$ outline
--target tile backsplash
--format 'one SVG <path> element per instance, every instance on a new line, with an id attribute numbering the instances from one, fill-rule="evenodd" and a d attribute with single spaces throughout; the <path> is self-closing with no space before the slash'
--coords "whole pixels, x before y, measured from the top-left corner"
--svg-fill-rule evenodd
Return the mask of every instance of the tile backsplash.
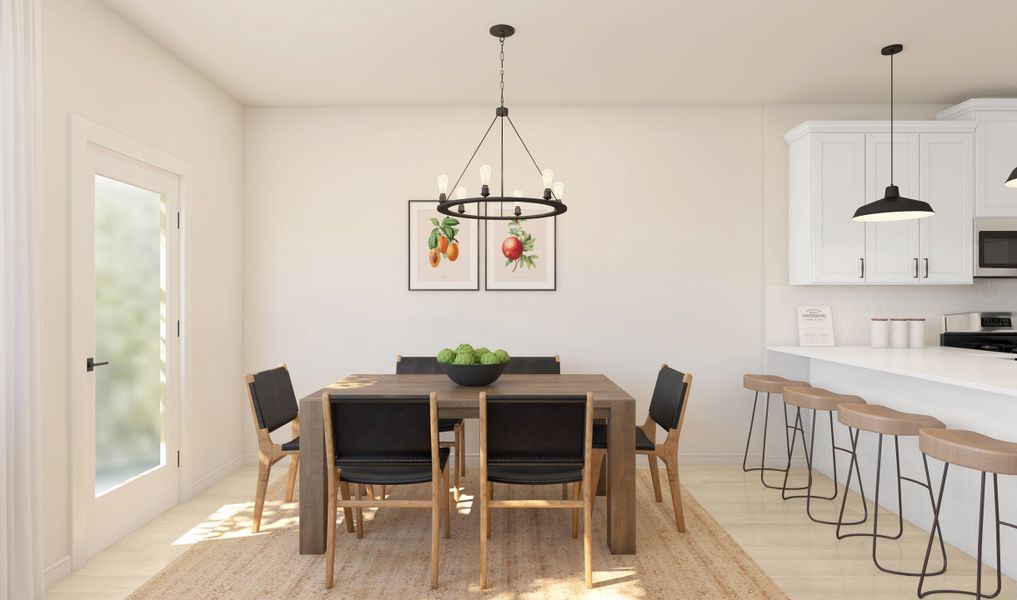
<path id="1" fill-rule="evenodd" d="M 948 313 L 970 311 L 1017 311 L 1017 279 L 976 279 L 972 286 L 873 286 L 804 286 L 770 285 L 766 286 L 766 324 L 765 339 L 767 345 L 798 345 L 796 307 L 802 305 L 828 305 L 832 309 L 835 337 L 837 346 L 869 345 L 869 321 L 873 318 L 926 318 L 926 345 L 939 345 L 942 316 Z"/>

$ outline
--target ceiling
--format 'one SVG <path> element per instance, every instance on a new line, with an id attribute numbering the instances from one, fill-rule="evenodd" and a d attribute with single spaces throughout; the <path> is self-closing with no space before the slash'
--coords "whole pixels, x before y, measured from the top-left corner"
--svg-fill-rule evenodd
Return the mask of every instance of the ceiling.
<path id="1" fill-rule="evenodd" d="M 887 101 L 888 59 L 878 54 L 881 46 L 900 41 L 906 50 L 896 58 L 897 100 L 903 103 L 951 103 L 975 96 L 1017 96 L 1013 57 L 1017 55 L 1017 2 L 1006 0 L 694 0 L 341 0 L 102 0 L 108 6 L 243 103 L 255 105 L 494 105 L 498 98 L 498 43 L 486 30 L 499 21 L 516 26 L 517 34 L 506 42 L 506 105 L 754 105 L 772 103 L 866 103 Z"/>

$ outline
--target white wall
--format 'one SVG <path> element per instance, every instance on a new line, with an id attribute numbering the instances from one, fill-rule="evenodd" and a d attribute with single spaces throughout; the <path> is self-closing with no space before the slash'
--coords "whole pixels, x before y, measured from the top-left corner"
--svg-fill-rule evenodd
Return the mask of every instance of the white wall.
<path id="1" fill-rule="evenodd" d="M 191 484 L 199 485 L 216 477 L 220 468 L 241 456 L 241 427 L 251 425 L 242 403 L 241 337 L 241 209 L 242 107 L 94 0 L 47 0 L 43 2 L 43 162 L 44 180 L 43 233 L 44 237 L 42 326 L 44 453 L 44 555 L 51 579 L 69 570 L 70 524 L 69 408 L 74 399 L 70 396 L 68 352 L 69 318 L 68 116 L 73 112 L 189 162 L 194 168 L 193 194 L 185 210 L 187 343 L 185 396 L 189 412 L 185 426 L 194 445 L 183 458 Z"/>
<path id="2" fill-rule="evenodd" d="M 995 280 L 976 279 L 974 285 L 950 286 L 788 286 L 787 216 L 788 176 L 787 146 L 783 138 L 784 133 L 806 120 L 887 120 L 889 108 L 885 105 L 767 105 L 764 111 L 764 193 L 766 341 L 767 345 L 797 345 L 796 307 L 800 305 L 830 305 L 833 312 L 837 345 L 867 345 L 869 341 L 869 320 L 874 317 L 903 317 L 926 318 L 926 344 L 939 345 L 940 318 L 946 313 L 974 310 L 1017 310 L 1017 279 Z M 896 116 L 900 119 L 934 119 L 937 112 L 946 107 L 941 105 L 897 105 Z"/>
<path id="3" fill-rule="evenodd" d="M 395 355 L 430 354 L 461 341 L 503 347 L 513 354 L 560 354 L 565 372 L 605 372 L 638 399 L 637 420 L 643 420 L 658 366 L 662 361 L 696 376 L 682 446 L 686 460 L 739 457 L 747 418 L 740 374 L 760 369 L 762 358 L 762 111 L 758 108 L 518 108 L 511 113 L 532 151 L 566 183 L 569 212 L 558 219 L 558 292 L 407 292 L 407 200 L 433 197 L 436 174 L 456 176 L 492 117 L 493 108 L 481 108 L 247 109 L 245 130 L 244 297 L 245 367 L 253 371 L 287 361 L 299 396 L 348 373 L 393 372 Z M 509 144 L 508 186 L 536 191 L 541 181 L 517 144 Z M 472 167 L 464 182 L 476 193 L 479 181 Z M 497 165 L 496 153 L 486 152 L 478 161 Z M 468 427 L 475 451 L 476 427 Z"/>

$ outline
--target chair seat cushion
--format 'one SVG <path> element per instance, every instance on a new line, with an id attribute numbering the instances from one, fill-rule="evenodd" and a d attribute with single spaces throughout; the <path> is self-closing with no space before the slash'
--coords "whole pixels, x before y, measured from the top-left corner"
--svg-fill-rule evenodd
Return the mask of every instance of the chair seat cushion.
<path id="1" fill-rule="evenodd" d="M 453 431 L 455 427 L 463 422 L 463 419 L 439 419 L 439 432 L 446 432 Z"/>
<path id="2" fill-rule="evenodd" d="M 387 458 L 375 460 L 365 459 L 341 459 L 336 459 L 336 464 L 341 470 L 340 477 L 342 481 L 355 483 L 393 485 L 423 483 L 430 482 L 432 478 L 432 468 L 430 460 L 424 459 L 401 460 L 397 458 Z M 440 466 L 443 470 L 447 463 L 450 452 L 448 448 L 439 449 Z"/>
<path id="3" fill-rule="evenodd" d="M 562 463 L 556 464 L 515 462 L 513 463 L 488 463 L 488 481 L 499 483 L 537 485 L 582 481 L 583 463 Z"/>
<path id="4" fill-rule="evenodd" d="M 299 436 L 288 442 L 286 442 L 281 445 L 281 449 L 284 451 L 299 451 Z"/>
<path id="5" fill-rule="evenodd" d="M 594 448 L 607 449 L 608 433 L 608 424 L 593 424 L 593 438 L 592 445 Z M 645 436 L 641 428 L 635 427 L 635 445 L 637 450 L 651 451 L 655 450 L 655 444 Z"/>

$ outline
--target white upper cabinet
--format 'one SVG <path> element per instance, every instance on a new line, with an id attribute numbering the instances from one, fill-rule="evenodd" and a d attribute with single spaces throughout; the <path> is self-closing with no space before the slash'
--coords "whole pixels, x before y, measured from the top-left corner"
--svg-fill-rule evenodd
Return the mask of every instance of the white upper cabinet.
<path id="1" fill-rule="evenodd" d="M 918 221 L 879 222 L 867 223 L 865 237 L 866 283 L 906 283 L 915 278 L 915 262 L 919 253 L 919 239 L 920 229 Z M 873 133 L 866 135 L 866 175 L 865 202 L 870 202 L 883 197 L 887 186 L 893 183 L 898 186 L 901 195 L 908 198 L 923 199 L 919 192 L 919 134 L 911 133 L 894 135 L 894 182 L 890 177 L 890 133 Z"/>
<path id="2" fill-rule="evenodd" d="M 940 119 L 976 121 L 974 178 L 975 182 L 975 217 L 1017 217 L 1017 189 L 1005 187 L 1004 183 L 1017 164 L 1017 99 L 972 99 L 943 111 L 936 116 Z"/>
<path id="3" fill-rule="evenodd" d="M 970 284 L 973 280 L 972 237 L 974 206 L 974 122 L 910 121 L 896 123 L 893 148 L 894 182 L 890 181 L 890 148 L 889 122 L 805 122 L 784 136 L 789 145 L 789 282 L 793 285 L 824 284 Z M 883 198 L 886 186 L 895 183 L 903 196 L 929 202 L 937 214 L 927 219 L 882 223 L 856 223 L 850 219 L 860 205 Z"/>

